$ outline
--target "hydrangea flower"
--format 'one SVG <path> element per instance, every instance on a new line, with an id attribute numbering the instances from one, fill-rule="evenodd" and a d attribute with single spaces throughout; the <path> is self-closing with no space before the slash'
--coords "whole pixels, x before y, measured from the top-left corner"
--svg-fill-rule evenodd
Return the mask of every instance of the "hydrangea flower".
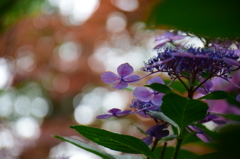
<path id="1" fill-rule="evenodd" d="M 202 84 L 202 87 L 204 88 L 199 88 L 196 90 L 197 92 L 202 94 L 205 95 L 213 91 L 213 90 L 210 89 L 213 87 L 213 83 L 209 80 L 206 80 L 208 81 L 204 81 L 206 82 Z M 200 79 L 200 82 L 203 82 L 204 80 L 205 79 Z"/>
<path id="2" fill-rule="evenodd" d="M 114 88 L 118 89 L 122 89 L 127 87 L 129 82 L 130 83 L 136 82 L 140 80 L 140 77 L 137 75 L 129 75 L 133 73 L 133 67 L 128 64 L 129 63 L 123 63 L 125 64 L 121 64 L 117 69 L 117 71 L 119 75 L 114 74 L 116 73 L 110 72 L 106 72 L 101 75 L 101 77 L 102 81 L 108 84 L 115 83 L 114 86 Z"/>
<path id="3" fill-rule="evenodd" d="M 153 90 L 152 89 L 150 90 L 145 87 L 138 87 L 134 90 L 133 94 L 137 99 L 143 102 L 150 102 L 157 106 L 160 106 L 162 104 L 162 100 L 163 94 Z M 156 76 L 152 78 L 146 83 L 149 85 L 155 83 L 165 84 L 164 83 L 163 81 L 160 77 Z"/>
<path id="4" fill-rule="evenodd" d="M 150 135 L 149 136 L 142 139 L 148 146 L 152 143 L 153 139 L 153 137 L 157 139 L 161 139 L 161 138 L 166 136 L 169 135 L 169 131 L 168 130 L 164 130 L 166 127 L 166 125 L 162 124 L 164 125 L 157 125 L 153 126 L 146 131 L 146 134 Z"/>
<path id="5" fill-rule="evenodd" d="M 96 117 L 96 118 L 101 119 L 105 119 L 111 117 L 117 117 L 118 118 L 123 117 L 130 114 L 131 110 L 120 111 L 122 110 L 116 108 L 112 108 L 114 109 L 110 109 L 108 112 L 111 114 L 103 114 Z"/>
<path id="6" fill-rule="evenodd" d="M 211 114 L 209 113 L 205 118 L 198 122 L 201 123 L 206 123 L 211 121 L 217 124 L 226 124 L 226 122 L 222 120 L 219 120 L 219 116 L 215 114 Z"/>

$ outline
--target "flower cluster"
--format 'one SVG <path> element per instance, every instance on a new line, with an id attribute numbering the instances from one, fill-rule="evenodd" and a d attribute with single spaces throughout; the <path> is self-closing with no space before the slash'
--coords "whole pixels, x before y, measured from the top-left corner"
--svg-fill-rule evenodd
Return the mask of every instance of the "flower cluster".
<path id="1" fill-rule="evenodd" d="M 205 44 L 205 48 L 195 47 L 192 45 L 183 45 L 186 43 L 178 41 L 184 41 L 185 38 L 190 38 L 186 35 L 180 35 L 175 32 L 168 32 L 156 38 L 157 45 L 153 48 L 157 51 L 157 55 L 149 59 L 149 60 L 143 64 L 146 65 L 140 69 L 149 74 L 141 78 L 137 75 L 131 75 L 133 72 L 133 67 L 126 63 L 120 65 L 117 69 L 118 75 L 112 72 L 106 72 L 101 75 L 101 79 L 106 83 L 110 84 L 114 84 L 113 88 L 122 89 L 127 87 L 129 83 L 136 82 L 143 78 L 159 72 L 164 72 L 168 74 L 172 80 L 169 85 L 175 80 L 177 79 L 181 82 L 188 92 L 188 97 L 193 98 L 194 91 L 205 95 L 217 90 L 213 90 L 213 84 L 211 81 L 212 78 L 217 77 L 224 79 L 230 82 L 232 72 L 240 69 L 240 48 L 233 50 L 235 49 L 229 47 L 235 43 L 230 41 L 220 43 L 215 40 L 208 44 Z M 152 127 L 145 133 L 150 135 L 142 140 L 148 145 L 152 144 L 153 137 L 160 139 L 170 133 L 166 129 L 170 123 L 164 122 L 158 122 L 155 117 L 150 116 L 147 112 L 150 110 L 161 112 L 162 99 L 165 94 L 152 89 L 140 86 L 135 89 L 133 93 L 135 98 L 130 106 L 134 111 L 128 110 L 124 111 L 114 108 L 109 110 L 109 114 L 100 115 L 96 118 L 103 119 L 116 116 L 117 118 L 136 113 L 144 117 L 152 117 L 156 123 L 156 125 Z M 211 138 L 195 125 L 189 125 L 186 128 L 189 132 L 195 135 L 205 142 L 210 142 Z M 224 124 L 224 121 L 218 120 L 218 116 L 211 114 L 207 114 L 205 118 L 198 122 L 201 123 L 205 123 L 211 121 L 220 124 Z M 147 86 L 156 83 L 164 85 L 164 81 L 159 76 L 155 76 L 148 81 Z M 240 101 L 240 95 L 238 95 L 236 100 Z M 239 47 L 240 45 L 235 45 Z"/>

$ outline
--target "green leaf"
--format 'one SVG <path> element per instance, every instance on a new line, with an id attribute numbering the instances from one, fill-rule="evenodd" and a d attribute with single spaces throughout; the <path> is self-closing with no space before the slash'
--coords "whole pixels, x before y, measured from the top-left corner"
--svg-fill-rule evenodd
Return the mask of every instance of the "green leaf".
<path id="1" fill-rule="evenodd" d="M 240 22 L 239 1 L 237 0 L 200 0 L 196 1 L 188 0 L 162 0 L 155 5 L 150 14 L 148 18 L 148 24 L 151 26 L 167 26 L 171 29 L 175 29 L 193 33 L 196 35 L 207 37 L 221 37 L 223 38 L 228 37 L 237 38 L 240 34 L 240 30 L 238 26 L 240 26 Z"/>
<path id="2" fill-rule="evenodd" d="M 232 96 L 228 95 L 230 94 L 224 91 L 214 91 L 202 97 L 198 98 L 199 99 L 213 100 L 217 100 L 222 99 L 232 98 Z"/>
<path id="3" fill-rule="evenodd" d="M 152 152 L 146 144 L 141 140 L 132 136 L 124 135 L 110 132 L 102 129 L 91 127 L 81 125 L 77 125 L 75 126 L 70 126 L 70 128 L 74 129 L 82 135 L 88 139 L 98 144 L 111 149 L 114 150 L 123 152 L 128 153 L 139 154 L 143 154 L 154 159 L 155 159 L 155 157 Z"/>
<path id="4" fill-rule="evenodd" d="M 73 144 L 83 149 L 93 153 L 103 158 L 104 159 L 116 159 L 116 158 L 105 152 L 89 145 L 85 143 L 78 140 L 66 137 L 62 137 L 62 136 L 55 135 L 54 137 L 59 139 Z"/>
<path id="5" fill-rule="evenodd" d="M 180 127 L 177 125 L 179 124 L 177 124 L 167 116 L 161 112 L 149 110 L 150 111 L 145 112 L 148 114 L 152 116 L 167 122 L 171 124 L 177 128 L 178 132 L 180 132 Z"/>
<path id="6" fill-rule="evenodd" d="M 169 135 L 162 138 L 161 139 L 158 143 L 158 144 L 162 143 L 166 141 L 170 141 L 176 139 L 177 137 L 177 135 L 173 134 L 171 135 Z"/>
<path id="7" fill-rule="evenodd" d="M 182 97 L 176 94 L 168 94 L 163 97 L 163 103 L 161 107 L 162 112 L 169 118 L 175 122 L 179 127 L 181 129 L 192 123 L 200 120 L 204 118 L 208 109 L 208 105 L 205 103 L 201 101 L 191 99 Z"/>
<path id="8" fill-rule="evenodd" d="M 226 159 L 229 157 L 224 154 L 222 154 L 218 152 L 215 152 L 213 153 L 206 154 L 196 158 L 197 159 Z M 231 159 L 233 158 L 228 158 Z"/>
<path id="9" fill-rule="evenodd" d="M 240 115 L 232 114 L 221 114 L 213 113 L 215 114 L 223 117 L 229 119 L 236 121 L 239 121 L 240 123 Z"/>
<path id="10" fill-rule="evenodd" d="M 149 87 L 156 91 L 158 91 L 158 92 L 166 94 L 173 93 L 173 91 L 167 86 L 163 84 L 158 83 L 154 83 L 150 85 L 146 85 L 144 86 Z"/>
<path id="11" fill-rule="evenodd" d="M 131 155 L 114 155 L 115 159 L 143 159 L 141 156 Z"/>

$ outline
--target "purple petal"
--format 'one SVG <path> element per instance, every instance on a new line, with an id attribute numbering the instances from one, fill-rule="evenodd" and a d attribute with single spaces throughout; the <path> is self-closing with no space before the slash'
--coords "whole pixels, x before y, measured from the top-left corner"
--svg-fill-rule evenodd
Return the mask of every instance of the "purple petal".
<path id="1" fill-rule="evenodd" d="M 155 136 L 153 135 L 160 133 L 165 127 L 165 125 L 155 125 L 153 126 L 146 131 L 146 135 L 147 134 L 151 136 Z"/>
<path id="2" fill-rule="evenodd" d="M 103 115 L 99 115 L 95 118 L 100 119 L 104 119 L 114 116 L 111 114 L 101 114 Z"/>
<path id="3" fill-rule="evenodd" d="M 181 35 L 176 35 L 169 38 L 172 40 L 179 40 L 185 38 L 187 36 Z"/>
<path id="4" fill-rule="evenodd" d="M 137 99 L 143 102 L 148 102 L 152 99 L 153 95 L 153 92 L 149 91 L 147 88 L 143 87 L 138 87 L 134 90 L 133 94 Z"/>
<path id="5" fill-rule="evenodd" d="M 154 135 L 155 138 L 157 139 L 161 139 L 161 138 L 166 136 L 169 135 L 169 131 L 168 130 L 164 130 L 159 133 Z"/>
<path id="6" fill-rule="evenodd" d="M 195 56 L 191 53 L 185 52 L 173 52 L 175 53 L 171 53 L 171 55 L 183 57 L 191 57 Z"/>
<path id="7" fill-rule="evenodd" d="M 196 126 L 188 125 L 189 128 L 196 132 L 201 133 L 203 131 L 201 129 Z"/>
<path id="8" fill-rule="evenodd" d="M 236 98 L 237 101 L 240 102 L 240 94 L 238 94 Z"/>
<path id="9" fill-rule="evenodd" d="M 117 108 L 113 108 L 108 111 L 108 112 L 112 114 L 117 114 L 115 113 L 121 112 L 121 110 Z"/>
<path id="10" fill-rule="evenodd" d="M 151 101 L 154 105 L 159 106 L 163 103 L 162 102 L 163 94 L 162 94 L 158 93 L 160 94 L 155 95 L 152 99 Z"/>
<path id="11" fill-rule="evenodd" d="M 131 110 L 124 110 L 126 111 L 118 112 L 116 113 L 116 117 L 123 117 L 130 114 Z"/>
<path id="12" fill-rule="evenodd" d="M 141 140 L 147 144 L 145 145 L 149 145 L 148 146 L 152 143 L 153 139 L 153 137 L 152 136 L 146 137 Z"/>
<path id="13" fill-rule="evenodd" d="M 146 118 L 150 118 L 151 116 L 147 114 L 143 111 L 140 111 L 136 113 L 142 117 Z"/>
<path id="14" fill-rule="evenodd" d="M 157 83 L 164 84 L 164 81 L 158 76 L 156 76 L 152 78 L 146 83 L 149 85 L 153 83 Z"/>
<path id="15" fill-rule="evenodd" d="M 119 89 L 123 89 L 127 87 L 129 85 L 125 82 L 121 81 L 119 82 L 115 84 L 114 83 L 114 88 Z"/>
<path id="16" fill-rule="evenodd" d="M 129 63 L 123 63 L 125 64 L 121 64 L 117 69 L 118 73 L 120 76 L 120 77 L 124 77 L 130 75 L 133 71 L 133 67 L 128 64 Z"/>
<path id="17" fill-rule="evenodd" d="M 236 66 L 240 66 L 240 63 L 237 61 L 236 60 L 224 57 L 221 59 L 226 63 L 230 65 Z"/>
<path id="18" fill-rule="evenodd" d="M 207 143 L 210 143 L 211 139 L 212 141 L 211 137 L 204 133 L 197 133 L 196 136 L 203 141 Z"/>
<path id="19" fill-rule="evenodd" d="M 106 72 L 102 74 L 101 77 L 102 81 L 108 84 L 114 83 L 120 80 L 120 77 L 119 77 L 115 74 L 112 72 Z"/>
<path id="20" fill-rule="evenodd" d="M 131 83 L 136 82 L 140 80 L 140 77 L 137 75 L 131 75 L 123 77 L 123 80 L 129 83 Z"/>
<path id="21" fill-rule="evenodd" d="M 204 94 L 202 95 L 206 95 L 208 93 L 204 90 L 206 89 L 200 88 L 199 87 L 196 91 L 199 93 Z"/>
<path id="22" fill-rule="evenodd" d="M 167 42 L 171 40 L 164 38 L 166 39 L 156 40 L 157 41 L 157 45 L 152 49 L 157 49 L 165 45 L 166 43 Z"/>
<path id="23" fill-rule="evenodd" d="M 203 84 L 203 88 L 204 86 L 208 91 L 213 87 L 213 83 L 209 80 L 208 80 Z"/>

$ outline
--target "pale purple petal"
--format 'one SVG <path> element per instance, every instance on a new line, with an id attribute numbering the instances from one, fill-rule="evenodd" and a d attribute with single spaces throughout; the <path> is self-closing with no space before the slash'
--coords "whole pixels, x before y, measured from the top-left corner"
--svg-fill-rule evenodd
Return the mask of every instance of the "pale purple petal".
<path id="1" fill-rule="evenodd" d="M 143 87 L 138 87 L 134 90 L 133 94 L 137 99 L 143 102 L 148 102 L 152 99 L 153 95 L 153 92 L 149 91 L 147 88 Z"/>
<path id="2" fill-rule="evenodd" d="M 137 75 L 131 75 L 123 77 L 123 80 L 127 82 L 127 83 L 131 83 L 136 82 L 140 80 L 140 77 Z"/>
<path id="3" fill-rule="evenodd" d="M 146 83 L 149 85 L 153 83 L 157 83 L 164 84 L 164 81 L 158 76 L 156 76 L 152 78 Z"/>
<path id="4" fill-rule="evenodd" d="M 158 39 L 157 44 L 153 49 L 157 49 L 165 45 L 166 43 L 167 42 L 171 40 L 167 39 L 161 39 L 163 40 L 159 40 Z"/>
<path id="5" fill-rule="evenodd" d="M 172 40 L 179 40 L 185 38 L 187 36 L 181 35 L 176 35 L 169 38 Z"/>
<path id="6" fill-rule="evenodd" d="M 206 89 L 200 88 L 199 87 L 196 91 L 199 93 L 204 94 L 202 95 L 206 95 L 208 93 L 204 90 Z"/>
<path id="7" fill-rule="evenodd" d="M 224 57 L 221 59 L 226 63 L 230 65 L 236 66 L 240 66 L 240 63 L 236 60 Z"/>
<path id="8" fill-rule="evenodd" d="M 163 103 L 162 102 L 163 94 L 160 94 L 160 93 L 156 95 L 155 94 L 151 101 L 154 105 L 159 106 Z"/>
<path id="9" fill-rule="evenodd" d="M 101 77 L 102 81 L 108 84 L 114 83 L 120 80 L 120 77 L 115 74 L 112 72 L 106 72 L 102 74 Z"/>
<path id="10" fill-rule="evenodd" d="M 146 137 L 141 140 L 145 143 L 147 143 L 145 144 L 149 146 L 152 142 L 153 140 L 153 137 L 151 136 L 147 137 Z"/>
<path id="11" fill-rule="evenodd" d="M 210 143 L 211 139 L 212 141 L 211 137 L 204 133 L 197 133 L 196 136 L 203 141 L 207 143 Z"/>
<path id="12" fill-rule="evenodd" d="M 170 32 L 166 31 L 168 32 L 166 32 L 162 35 L 166 38 L 170 38 L 169 39 L 173 36 L 174 36 L 174 34 Z"/>
<path id="13" fill-rule="evenodd" d="M 111 114 L 101 114 L 103 115 L 99 115 L 95 118 L 100 119 L 104 119 L 114 116 Z"/>
<path id="14" fill-rule="evenodd" d="M 133 71 L 133 67 L 128 64 L 129 63 L 123 63 L 125 64 L 121 64 L 117 69 L 118 73 L 120 76 L 120 77 L 124 77 L 130 75 Z"/>
<path id="15" fill-rule="evenodd" d="M 126 111 L 121 111 L 116 113 L 116 117 L 123 117 L 130 114 L 131 110 L 124 110 Z"/>
<path id="16" fill-rule="evenodd" d="M 171 55 L 183 57 L 191 57 L 195 56 L 191 53 L 185 52 L 173 52 L 175 53 L 171 53 Z"/>
<path id="17" fill-rule="evenodd" d="M 209 80 L 208 80 L 203 84 L 203 88 L 204 86 L 208 91 L 213 87 L 213 83 Z"/>
<path id="18" fill-rule="evenodd" d="M 114 83 L 114 88 L 119 89 L 123 89 L 127 87 L 129 85 L 125 82 L 121 81 L 119 82 L 115 84 Z"/>
<path id="19" fill-rule="evenodd" d="M 201 129 L 196 126 L 188 125 L 189 128 L 196 132 L 201 133 L 203 131 Z"/>
<path id="20" fill-rule="evenodd" d="M 238 94 L 236 98 L 237 101 L 240 102 L 240 94 Z"/>

